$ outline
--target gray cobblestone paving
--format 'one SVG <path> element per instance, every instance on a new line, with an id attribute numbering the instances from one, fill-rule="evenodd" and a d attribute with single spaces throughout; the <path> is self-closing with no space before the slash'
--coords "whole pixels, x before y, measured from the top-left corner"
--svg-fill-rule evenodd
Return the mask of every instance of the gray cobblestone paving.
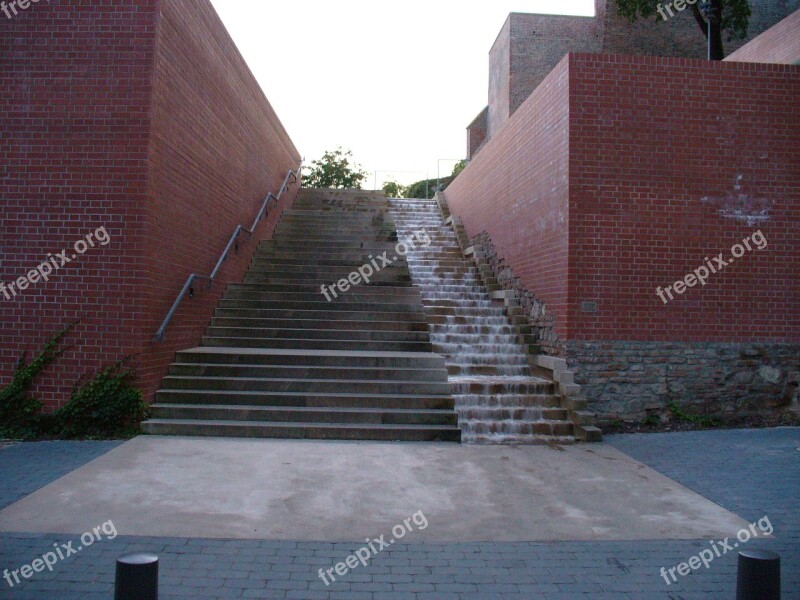
<path id="1" fill-rule="evenodd" d="M 0 510 L 106 453 L 122 443 L 117 441 L 107 442 L 62 441 L 9 444 L 5 442 L 0 448 Z"/>

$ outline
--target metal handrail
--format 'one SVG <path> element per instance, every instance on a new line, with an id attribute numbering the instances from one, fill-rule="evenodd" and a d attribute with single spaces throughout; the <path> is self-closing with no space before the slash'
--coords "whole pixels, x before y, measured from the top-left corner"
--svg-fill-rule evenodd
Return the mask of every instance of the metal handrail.
<path id="1" fill-rule="evenodd" d="M 196 280 L 203 280 L 208 281 L 208 287 L 210 288 L 239 236 L 244 232 L 252 236 L 261 219 L 268 214 L 268 206 L 270 199 L 279 202 L 282 195 L 288 188 L 290 179 L 294 182 L 298 181 L 300 176 L 300 167 L 296 170 L 289 170 L 277 195 L 270 193 L 266 197 L 250 229 L 245 229 L 241 224 L 237 226 L 213 270 L 209 276 L 199 275 L 194 273 L 190 274 L 155 336 L 155 340 L 160 342 L 164 339 L 166 330 L 181 302 L 188 292 L 193 296 L 193 285 Z"/>

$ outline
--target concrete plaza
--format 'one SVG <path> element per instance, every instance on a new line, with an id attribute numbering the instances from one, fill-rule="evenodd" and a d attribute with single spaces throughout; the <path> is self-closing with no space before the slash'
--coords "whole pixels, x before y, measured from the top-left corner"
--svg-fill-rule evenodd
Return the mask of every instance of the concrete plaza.
<path id="1" fill-rule="evenodd" d="M 782 554 L 784 597 L 795 597 L 800 589 L 800 529 L 796 498 L 800 495 L 800 429 L 786 429 L 613 436 L 601 446 L 484 447 L 442 444 L 400 444 L 140 437 L 126 443 L 58 442 L 14 445 L 1 449 L 0 569 L 16 570 L 51 549 L 54 544 L 80 540 L 81 534 L 112 520 L 118 536 L 98 542 L 12 588 L 2 580 L 0 598 L 108 598 L 113 585 L 114 558 L 129 551 L 152 551 L 161 557 L 161 598 L 531 598 L 730 598 L 735 586 L 736 553 L 725 554 L 710 565 L 667 585 L 658 572 L 687 560 L 715 540 L 732 539 L 746 525 L 768 515 L 774 536 L 748 541 L 747 546 L 770 548 Z M 369 561 L 327 587 L 318 576 L 318 569 L 328 569 L 383 533 L 389 540 L 394 526 L 422 511 L 427 526 L 414 528 Z"/>

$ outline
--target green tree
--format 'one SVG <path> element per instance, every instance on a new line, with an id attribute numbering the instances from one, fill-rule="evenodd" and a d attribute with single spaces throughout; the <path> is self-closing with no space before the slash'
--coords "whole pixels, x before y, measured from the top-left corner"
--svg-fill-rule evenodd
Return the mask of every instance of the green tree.
<path id="1" fill-rule="evenodd" d="M 452 173 L 452 177 L 454 178 L 458 176 L 466 167 L 468 163 L 469 162 L 465 159 L 460 161 L 455 165 Z"/>
<path id="2" fill-rule="evenodd" d="M 413 183 L 406 187 L 405 194 L 405 198 L 417 198 L 428 199 L 433 198 L 436 191 L 436 186 L 437 182 L 434 178 L 433 180 L 424 180 Z"/>
<path id="3" fill-rule="evenodd" d="M 453 182 L 454 176 L 442 177 L 438 182 L 436 179 L 422 180 L 411 184 L 405 188 L 405 198 L 426 198 L 426 189 L 428 199 L 432 199 L 437 191 L 443 191 Z"/>
<path id="4" fill-rule="evenodd" d="M 326 188 L 361 189 L 362 184 L 368 177 L 368 173 L 361 168 L 353 159 L 352 151 L 345 151 L 340 147 L 333 151 L 326 151 L 321 159 L 313 160 L 310 167 L 304 167 L 305 171 L 303 178 L 303 187 L 310 188 Z"/>
<path id="5" fill-rule="evenodd" d="M 405 197 L 406 187 L 405 187 L 395 181 L 392 180 L 385 182 L 382 188 L 387 197 L 392 198 L 401 198 Z"/>
<path id="6" fill-rule="evenodd" d="M 722 60 L 725 56 L 722 38 L 723 31 L 728 33 L 728 40 L 744 39 L 747 34 L 751 12 L 748 0 L 700 0 L 690 6 L 693 16 L 704 36 L 708 38 L 710 21 L 711 49 L 711 60 Z M 671 17 L 665 6 L 667 2 L 661 3 L 651 0 L 615 0 L 621 14 L 626 17 L 632 22 L 641 17 L 646 18 L 658 13 L 658 19 L 666 20 Z M 678 12 L 674 7 L 669 10 L 674 14 Z"/>

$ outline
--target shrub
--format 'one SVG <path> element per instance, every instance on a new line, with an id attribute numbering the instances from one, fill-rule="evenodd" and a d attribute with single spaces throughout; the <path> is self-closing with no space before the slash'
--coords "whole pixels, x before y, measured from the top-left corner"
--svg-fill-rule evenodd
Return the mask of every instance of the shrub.
<path id="1" fill-rule="evenodd" d="M 61 438 L 90 438 L 95 439 L 127 437 L 138 432 L 138 425 L 147 414 L 147 406 L 140 391 L 132 386 L 131 382 L 134 377 L 134 370 L 123 367 L 123 362 L 119 362 L 112 366 L 104 368 L 92 378 L 83 378 L 75 387 L 67 404 L 56 412 L 53 417 L 54 433 Z"/>
<path id="2" fill-rule="evenodd" d="M 0 392 L 0 437 L 19 439 L 29 439 L 35 437 L 41 433 L 42 425 L 46 422 L 41 415 L 42 403 L 30 395 L 29 390 L 35 379 L 43 370 L 60 356 L 64 350 L 59 347 L 62 339 L 70 332 L 76 323 L 72 323 L 46 343 L 41 352 L 35 356 L 30 363 L 26 363 L 26 354 L 22 355 L 17 364 L 11 383 Z"/>

